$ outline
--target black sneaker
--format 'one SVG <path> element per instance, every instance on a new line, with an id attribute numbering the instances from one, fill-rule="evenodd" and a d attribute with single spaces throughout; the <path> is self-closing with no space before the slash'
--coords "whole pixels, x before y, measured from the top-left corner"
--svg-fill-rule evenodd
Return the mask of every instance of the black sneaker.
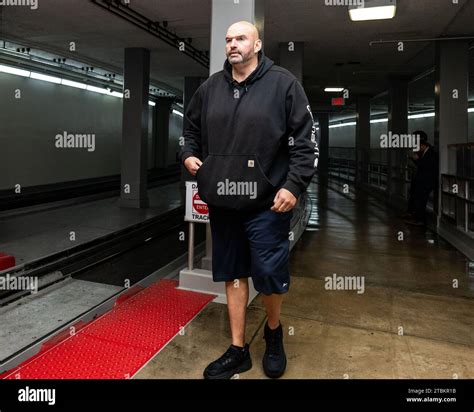
<path id="1" fill-rule="evenodd" d="M 404 220 L 404 222 L 410 225 L 417 226 L 425 226 L 425 223 L 417 220 L 415 219 L 406 219 L 408 220 Z"/>
<path id="2" fill-rule="evenodd" d="M 230 379 L 233 375 L 247 371 L 252 368 L 252 363 L 249 350 L 249 345 L 245 344 L 243 348 L 237 346 L 231 345 L 221 357 L 208 365 L 203 374 L 205 379 Z"/>
<path id="3" fill-rule="evenodd" d="M 283 375 L 286 368 L 287 361 L 283 345 L 283 334 L 282 325 L 280 324 L 277 329 L 272 330 L 269 327 L 267 322 L 264 329 L 264 338 L 266 341 L 266 350 L 263 359 L 263 368 L 266 375 L 271 378 L 278 378 Z"/>

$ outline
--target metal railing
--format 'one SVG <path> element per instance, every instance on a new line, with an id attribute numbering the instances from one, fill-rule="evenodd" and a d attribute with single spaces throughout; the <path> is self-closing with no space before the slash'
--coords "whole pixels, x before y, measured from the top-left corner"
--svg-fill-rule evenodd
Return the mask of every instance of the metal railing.
<path id="1" fill-rule="evenodd" d="M 442 174 L 441 191 L 441 214 L 446 220 L 464 232 L 474 234 L 474 178 L 455 176 L 457 175 Z"/>
<path id="2" fill-rule="evenodd" d="M 357 174 L 359 182 L 386 192 L 390 188 L 390 194 L 408 200 L 410 191 L 410 186 L 412 177 L 415 171 L 414 165 L 411 165 L 403 155 L 400 159 L 399 164 L 390 167 L 387 163 L 388 159 L 388 151 L 381 149 L 371 149 L 369 154 L 370 158 L 370 163 L 356 162 L 356 155 L 355 148 L 336 147 L 330 148 L 329 169 L 329 175 L 336 178 L 352 182 L 356 180 Z"/>

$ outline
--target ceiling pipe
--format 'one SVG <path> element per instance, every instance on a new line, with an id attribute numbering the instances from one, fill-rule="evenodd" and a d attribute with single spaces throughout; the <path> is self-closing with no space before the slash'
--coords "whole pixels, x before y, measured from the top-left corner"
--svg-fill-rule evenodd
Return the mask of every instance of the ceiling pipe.
<path id="1" fill-rule="evenodd" d="M 408 82 L 410 84 L 422 79 L 430 75 L 435 72 L 435 67 L 432 67 L 416 76 Z"/>
<path id="2" fill-rule="evenodd" d="M 461 36 L 457 37 L 445 37 L 439 38 L 417 39 L 413 39 L 385 40 L 374 40 L 369 42 L 370 47 L 371 46 L 379 44 L 384 44 L 395 43 L 404 42 L 402 43 L 413 42 L 422 42 L 439 41 L 460 40 L 469 40 L 474 39 L 474 36 Z"/>
<path id="3" fill-rule="evenodd" d="M 153 21 L 133 9 L 128 5 L 124 7 L 120 1 L 104 0 L 91 0 L 92 3 L 112 13 L 130 23 L 156 37 L 178 50 L 206 68 L 208 69 L 210 65 L 209 57 L 203 52 L 195 48 L 187 39 L 181 38 L 166 28 L 167 25 L 161 25 L 159 22 Z M 184 50 L 180 50 L 180 43 L 184 44 Z"/>

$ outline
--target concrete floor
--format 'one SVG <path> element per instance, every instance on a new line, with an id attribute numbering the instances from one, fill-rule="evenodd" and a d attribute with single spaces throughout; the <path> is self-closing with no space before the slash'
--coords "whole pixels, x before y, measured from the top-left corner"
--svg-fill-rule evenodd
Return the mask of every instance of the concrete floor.
<path id="1" fill-rule="evenodd" d="M 345 195 L 331 189 L 319 189 L 313 184 L 310 188 L 311 197 L 319 199 L 310 226 L 292 252 L 290 267 L 293 282 L 283 304 L 282 315 L 288 364 L 284 378 L 474 378 L 474 321 L 473 278 L 467 274 L 465 257 L 431 232 L 408 227 L 391 211 L 365 194 Z M 202 372 L 209 362 L 220 356 L 231 342 L 226 306 L 211 303 L 191 322 L 183 336 L 179 335 L 134 376 L 139 379 L 170 378 L 202 378 Z M 247 340 L 251 345 L 253 368 L 238 378 L 265 378 L 261 364 L 264 351 L 263 328 L 265 316 L 261 298 L 257 297 L 249 306 L 247 321 Z M 327 290 L 325 278 L 334 274 L 341 276 L 361 276 L 365 281 L 365 291 L 361 295 L 354 290 Z M 453 279 L 457 279 L 459 286 L 453 289 Z M 399 232 L 403 233 L 404 239 L 399 241 Z"/>

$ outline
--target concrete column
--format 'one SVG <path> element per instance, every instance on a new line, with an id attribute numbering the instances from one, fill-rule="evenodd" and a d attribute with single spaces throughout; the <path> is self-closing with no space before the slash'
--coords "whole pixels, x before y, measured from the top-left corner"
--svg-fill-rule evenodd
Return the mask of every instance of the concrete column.
<path id="1" fill-rule="evenodd" d="M 256 25 L 260 33 L 260 38 L 263 43 L 264 37 L 264 0 L 242 0 L 236 1 L 230 0 L 226 1 L 218 0 L 212 0 L 212 7 L 211 36 L 210 61 L 210 75 L 222 70 L 225 57 L 225 35 L 229 26 L 237 21 L 246 20 Z"/>
<path id="2" fill-rule="evenodd" d="M 408 134 L 408 80 L 400 78 L 393 78 L 390 80 L 389 91 L 388 124 L 388 132 L 392 132 L 392 134 Z M 388 154 L 387 158 L 388 162 L 387 193 L 389 197 L 393 197 L 400 198 L 404 192 L 404 183 L 399 179 L 404 179 L 404 174 L 400 174 L 399 168 L 403 166 L 406 157 L 404 149 L 388 148 Z"/>
<path id="3" fill-rule="evenodd" d="M 435 88 L 435 121 L 434 144 L 439 154 L 439 183 L 441 184 L 441 174 L 456 174 L 456 151 L 447 149 L 449 144 L 468 143 L 468 115 L 469 51 L 469 46 L 466 40 L 453 41 L 448 40 L 436 42 Z M 472 260 L 474 260 L 474 245 L 471 237 L 461 231 L 450 223 L 446 222 L 442 217 L 442 195 L 438 194 L 438 233 L 442 236 Z M 457 207 L 457 213 L 464 213 L 467 219 L 469 215 L 469 209 Z M 438 186 L 438 193 L 441 193 L 441 186 Z"/>
<path id="4" fill-rule="evenodd" d="M 222 70 L 224 62 L 226 58 L 225 49 L 225 37 L 228 27 L 233 23 L 244 20 L 248 21 L 256 25 L 259 31 L 260 37 L 264 45 L 264 0 L 239 0 L 238 2 L 232 1 L 212 0 L 212 7 L 211 34 L 210 62 L 210 75 Z M 203 259 L 201 267 L 211 270 L 212 252 L 212 239 L 209 225 L 207 225 L 206 240 L 206 255 Z"/>
<path id="5" fill-rule="evenodd" d="M 356 141 L 356 182 L 367 184 L 368 182 L 368 166 L 370 162 L 370 96 L 359 96 L 357 99 L 357 110 Z"/>
<path id="6" fill-rule="evenodd" d="M 323 113 L 318 115 L 319 121 L 319 125 L 320 141 L 319 150 L 318 172 L 319 176 L 325 178 L 328 176 L 329 168 L 329 113 Z"/>
<path id="7" fill-rule="evenodd" d="M 189 103 L 194 94 L 199 87 L 203 80 L 202 78 L 189 76 L 184 78 L 183 108 L 183 113 L 186 113 Z M 185 183 L 187 181 L 193 181 L 197 179 L 190 174 L 184 166 L 185 165 L 181 165 L 181 171 L 180 190 L 181 200 L 184 205 L 185 201 L 185 194 L 186 190 Z M 187 125 L 186 117 L 184 117 L 183 122 L 183 132 Z"/>
<path id="8" fill-rule="evenodd" d="M 156 101 L 156 105 L 154 108 L 154 117 L 155 125 L 153 138 L 155 142 L 155 146 L 154 159 L 155 159 L 154 166 L 158 168 L 166 168 L 168 163 L 168 153 L 169 131 L 169 123 L 170 115 L 174 98 L 164 97 L 159 97 Z"/>
<path id="9" fill-rule="evenodd" d="M 183 107 L 183 113 L 186 113 L 187 109 L 192 98 L 199 87 L 205 79 L 198 77 L 192 76 L 188 76 L 184 78 Z M 186 173 L 186 180 L 195 180 L 195 178 L 183 167 L 183 169 Z M 183 131 L 187 126 L 187 120 L 185 115 L 183 122 Z"/>
<path id="10" fill-rule="evenodd" d="M 448 151 L 448 144 L 468 142 L 468 93 L 469 71 L 469 46 L 467 41 L 441 41 L 436 43 L 435 97 L 435 126 L 434 145 L 439 153 L 439 174 L 456 173 L 456 166 L 455 151 Z M 439 191 L 438 200 L 438 213 L 441 217 L 441 191 Z M 441 183 L 441 176 L 439 182 Z"/>
<path id="11" fill-rule="evenodd" d="M 124 96 L 123 103 L 122 143 L 121 148 L 121 196 L 120 207 L 144 208 L 148 207 L 147 184 L 147 154 L 148 120 L 149 77 L 150 65 L 150 51 L 143 48 L 125 48 L 124 64 L 124 94 L 129 93 L 129 97 Z"/>
<path id="12" fill-rule="evenodd" d="M 304 52 L 304 42 L 284 42 L 279 44 L 279 64 L 283 67 L 290 71 L 298 80 L 303 85 L 303 74 Z"/>

